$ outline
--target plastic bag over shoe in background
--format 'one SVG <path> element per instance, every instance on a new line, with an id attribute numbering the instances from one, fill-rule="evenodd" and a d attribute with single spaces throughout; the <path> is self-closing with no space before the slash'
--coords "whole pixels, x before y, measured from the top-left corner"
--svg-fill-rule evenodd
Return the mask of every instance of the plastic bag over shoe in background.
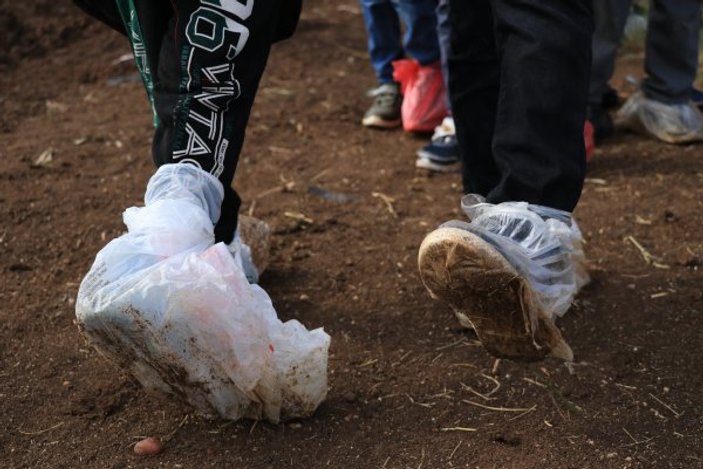
<path id="1" fill-rule="evenodd" d="M 629 98 L 616 115 L 615 125 L 635 132 L 650 135 L 664 142 L 673 144 L 688 143 L 703 140 L 703 114 L 690 102 L 679 104 L 667 104 L 646 97 L 642 92 L 638 91 Z"/>
<path id="2" fill-rule="evenodd" d="M 420 65 L 416 60 L 408 59 L 402 59 L 393 62 L 393 79 L 400 83 L 403 98 L 401 110 L 403 129 L 407 132 L 432 132 L 448 114 L 446 106 L 446 91 L 439 62 L 429 65 Z"/>
<path id="3" fill-rule="evenodd" d="M 330 337 L 321 329 L 309 331 L 295 320 L 281 323 L 268 296 L 260 287 L 249 283 L 245 275 L 239 251 L 232 252 L 222 243 L 214 244 L 213 224 L 218 219 L 223 193 L 221 184 L 215 177 L 190 164 L 171 164 L 160 167 L 148 183 L 144 207 L 127 209 L 123 216 L 129 232 L 110 242 L 100 251 L 79 289 L 76 310 L 79 327 L 98 350 L 127 370 L 147 388 L 166 392 L 186 401 L 203 413 L 234 419 L 243 417 L 277 422 L 283 418 L 309 416 L 325 398 L 327 390 L 327 360 Z"/>

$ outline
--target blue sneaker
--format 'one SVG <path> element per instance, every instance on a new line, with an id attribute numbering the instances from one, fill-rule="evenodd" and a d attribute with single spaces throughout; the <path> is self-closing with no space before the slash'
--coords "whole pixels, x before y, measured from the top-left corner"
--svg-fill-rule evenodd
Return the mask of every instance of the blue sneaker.
<path id="1" fill-rule="evenodd" d="M 426 145 L 417 152 L 416 167 L 432 171 L 445 173 L 450 172 L 456 172 L 460 170 L 460 165 L 458 145 L 455 133 L 454 122 L 452 117 L 446 117 L 443 121 L 441 125 L 436 128 L 434 134 L 430 143 Z"/>

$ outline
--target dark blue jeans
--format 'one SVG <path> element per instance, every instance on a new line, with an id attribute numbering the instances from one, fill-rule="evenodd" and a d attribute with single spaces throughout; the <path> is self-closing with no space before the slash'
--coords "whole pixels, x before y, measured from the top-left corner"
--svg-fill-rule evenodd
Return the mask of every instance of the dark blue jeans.
<path id="1" fill-rule="evenodd" d="M 447 62 L 448 58 L 451 36 L 450 37 L 451 30 L 449 16 L 449 0 L 439 0 L 436 8 L 437 24 L 437 31 L 440 50 L 442 72 L 445 85 L 445 88 L 448 89 L 448 78 L 449 74 Z M 451 116 L 451 101 L 449 98 L 449 94 L 447 92 L 447 110 Z"/>
<path id="2" fill-rule="evenodd" d="M 439 60 L 440 54 L 437 36 L 437 22 L 435 12 L 437 0 L 360 0 L 368 36 L 368 48 L 371 60 L 379 84 L 393 82 L 393 73 L 392 62 L 407 56 L 414 58 L 422 65 L 428 65 Z M 401 20 L 404 25 L 406 31 L 401 43 Z"/>
<path id="3" fill-rule="evenodd" d="M 593 22 L 592 0 L 450 0 L 451 41 L 449 59 L 449 87 L 462 164 L 462 175 L 465 192 L 481 194 L 490 202 L 523 201 L 568 211 L 573 210 L 580 196 L 586 169 L 583 129 L 585 120 L 591 57 Z"/>

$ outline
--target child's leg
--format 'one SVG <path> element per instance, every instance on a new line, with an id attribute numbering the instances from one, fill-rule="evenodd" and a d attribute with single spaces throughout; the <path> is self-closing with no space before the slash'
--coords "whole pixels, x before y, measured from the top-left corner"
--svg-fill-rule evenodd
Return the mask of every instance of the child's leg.
<path id="1" fill-rule="evenodd" d="M 448 79 L 449 75 L 447 63 L 450 45 L 449 0 L 439 0 L 436 9 L 438 42 L 439 46 L 442 71 L 445 87 L 448 91 Z M 447 108 L 451 116 L 451 103 L 449 97 L 449 93 L 447 93 Z"/>
<path id="2" fill-rule="evenodd" d="M 371 61 L 379 84 L 389 83 L 393 82 L 393 71 L 392 62 L 405 56 L 400 41 L 401 33 L 399 19 L 391 1 L 387 0 L 360 0 L 368 36 L 368 48 Z"/>
<path id="3" fill-rule="evenodd" d="M 410 56 L 418 61 L 421 65 L 428 65 L 436 62 L 440 60 L 440 52 L 437 31 L 436 0 L 416 0 L 412 1 L 404 0 L 399 0 L 396 4 L 397 11 L 406 27 L 406 33 L 403 41 L 405 52 Z"/>

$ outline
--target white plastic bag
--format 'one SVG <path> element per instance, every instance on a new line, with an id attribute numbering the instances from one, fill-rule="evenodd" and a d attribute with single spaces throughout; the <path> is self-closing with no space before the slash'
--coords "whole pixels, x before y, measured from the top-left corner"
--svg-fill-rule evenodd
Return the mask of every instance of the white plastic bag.
<path id="1" fill-rule="evenodd" d="M 99 252 L 91 269 L 80 286 L 76 307 L 79 327 L 99 351 L 126 369 L 147 388 L 172 394 L 186 401 L 203 413 L 234 419 L 244 417 L 278 422 L 282 418 L 309 416 L 325 398 L 327 390 L 327 360 L 330 337 L 321 329 L 310 331 L 294 320 L 283 323 L 279 320 L 268 296 L 261 288 L 247 282 L 238 253 L 233 256 L 223 243 L 214 244 L 213 224 L 218 218 L 223 192 L 218 179 L 194 166 L 186 164 L 163 165 L 149 181 L 144 208 L 129 208 L 123 216 L 129 231 L 111 242 Z"/>
<path id="2" fill-rule="evenodd" d="M 540 312 L 550 319 L 563 315 L 569 308 L 575 296 L 581 288 L 589 282 L 589 277 L 586 269 L 582 235 L 575 221 L 568 212 L 524 202 L 508 202 L 497 204 L 486 203 L 483 197 L 476 195 L 467 195 L 462 198 L 462 208 L 471 220 L 464 228 L 480 236 L 495 245 L 519 272 L 529 279 L 532 286 L 542 307 Z"/>
<path id="3" fill-rule="evenodd" d="M 667 104 L 647 98 L 642 92 L 638 91 L 630 97 L 618 112 L 616 116 L 615 125 L 639 133 L 647 134 L 667 143 L 677 144 L 682 143 L 688 143 L 703 140 L 703 114 L 690 102 L 679 104 Z"/>

